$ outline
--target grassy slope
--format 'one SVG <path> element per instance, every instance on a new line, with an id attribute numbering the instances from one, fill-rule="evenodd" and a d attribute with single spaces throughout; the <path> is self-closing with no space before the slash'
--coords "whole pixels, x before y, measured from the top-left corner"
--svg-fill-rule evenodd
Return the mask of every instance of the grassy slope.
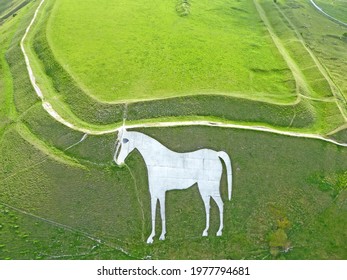
<path id="1" fill-rule="evenodd" d="M 304 46 L 299 41 L 295 52 L 289 53 L 304 70 L 309 64 L 311 71 L 306 70 L 305 75 L 311 74 L 311 77 L 304 78 L 304 84 L 308 83 L 308 92 L 298 85 L 299 92 L 304 95 L 308 94 L 307 98 L 314 98 L 319 101 L 305 101 L 293 106 L 282 106 L 261 102 L 254 102 L 237 98 L 207 95 L 175 98 L 143 102 L 133 102 L 128 104 L 128 120 L 135 121 L 143 119 L 153 119 L 162 120 L 172 116 L 176 119 L 199 118 L 218 119 L 222 121 L 254 122 L 267 123 L 271 125 L 284 127 L 306 127 L 306 131 L 314 131 L 324 134 L 341 125 L 343 121 L 331 95 L 330 89 L 327 90 L 320 73 L 314 66 L 312 59 L 305 50 L 299 50 Z M 28 38 L 34 41 L 33 50 L 29 51 L 35 71 L 38 75 L 38 81 L 54 107 L 61 115 L 75 123 L 87 122 L 106 125 L 121 121 L 124 114 L 124 104 L 110 104 L 100 103 L 86 94 L 75 82 L 56 60 L 47 44 L 45 31 L 46 21 L 44 17 Z M 290 28 L 286 30 L 276 29 L 283 24 L 283 18 L 270 2 L 270 6 L 263 6 L 270 15 L 276 36 L 288 34 L 289 38 L 278 38 L 285 43 L 297 40 L 295 33 Z M 44 15 L 49 14 L 53 3 L 48 1 Z M 317 77 L 322 80 L 318 85 L 316 81 Z M 38 55 L 39 60 L 33 58 Z M 310 63 L 301 65 L 305 61 Z M 86 127 L 88 123 L 81 123 Z M 298 60 L 299 55 L 302 59 Z M 307 102 L 311 103 L 308 107 Z"/>
<path id="2" fill-rule="evenodd" d="M 326 13 L 339 20 L 343 22 L 347 23 L 347 2 L 344 0 L 323 0 L 325 1 L 319 0 L 315 0 L 316 4 L 323 9 Z"/>
<path id="3" fill-rule="evenodd" d="M 58 0 L 55 5 L 48 26 L 48 38 L 55 55 L 63 66 L 79 83 L 85 90 L 100 99 L 109 101 L 149 99 L 200 93 L 239 93 L 252 98 L 260 98 L 265 95 L 266 99 L 282 102 L 294 101 L 295 97 L 295 87 L 292 75 L 270 38 L 251 1 L 192 1 L 191 14 L 187 17 L 178 16 L 175 9 L 176 0 L 154 1 L 118 1 L 114 3 L 107 1 L 75 1 Z M 81 21 L 81 17 L 89 20 Z"/>
<path id="4" fill-rule="evenodd" d="M 342 172 L 347 169 L 346 160 L 347 150 L 322 142 L 240 130 L 196 127 L 187 128 L 150 129 L 142 130 L 177 151 L 190 151 L 200 147 L 207 147 L 228 152 L 232 158 L 234 175 L 234 189 L 232 201 L 227 202 L 225 175 L 222 180 L 222 195 L 225 202 L 225 230 L 222 239 L 213 236 L 217 229 L 218 216 L 214 203 L 212 208 L 211 235 L 208 239 L 200 237 L 204 224 L 204 209 L 196 187 L 183 191 L 172 191 L 167 194 L 168 241 L 156 243 L 152 246 L 146 246 L 144 242 L 150 231 L 149 196 L 144 163 L 136 152 L 130 155 L 127 161 L 131 174 L 127 168 L 120 169 L 111 164 L 114 135 L 94 137 L 90 136 L 85 141 L 69 150 L 68 155 L 81 160 L 87 169 L 82 169 L 63 164 L 44 154 L 19 137 L 15 131 L 9 131 L 1 148 L 1 167 L 7 166 L 6 171 L 2 168 L 0 175 L 2 179 L 0 201 L 47 219 L 99 238 L 108 244 L 125 248 L 133 257 L 141 258 L 149 255 L 153 258 L 214 258 L 272 258 L 269 249 L 269 237 L 276 229 L 277 220 L 287 218 L 292 225 L 287 231 L 291 252 L 276 256 L 287 258 L 344 258 L 344 248 L 330 243 L 345 244 L 343 216 L 341 207 L 346 207 L 343 191 L 339 200 L 334 200 L 330 193 L 321 191 L 316 178 Z M 44 258 L 49 258 L 51 254 L 43 238 L 41 251 Z M 5 238 L 4 245 L 8 248 L 21 235 L 14 235 L 11 240 Z M 118 254 L 98 255 L 99 258 L 119 258 Z M 37 257 L 37 249 L 24 256 L 31 258 Z M 315 234 L 314 241 L 308 242 L 313 230 Z M 12 222 L 4 220 L 5 226 L 11 228 Z M 184 134 L 189 141 L 182 142 L 180 136 Z M 19 243 L 24 248 L 35 246 Z M 145 217 L 143 224 L 141 206 Z M 329 220 L 330 227 L 323 226 Z M 16 225 L 23 227 L 19 220 Z M 10 256 L 4 252 L 2 257 Z M 132 174 L 136 179 L 136 184 L 132 178 Z M 140 203 L 136 200 L 139 195 Z"/>
<path id="5" fill-rule="evenodd" d="M 280 8 L 281 4 L 275 4 L 271 1 L 259 1 L 260 5 L 259 5 L 264 11 L 265 16 L 269 22 L 270 27 L 271 27 L 281 43 L 283 48 L 285 49 L 289 58 L 288 59 L 293 61 L 294 67 L 293 71 L 297 77 L 298 85 L 301 94 L 314 98 L 325 98 L 332 97 L 332 93 L 328 83 L 320 71 L 316 63 L 306 48 L 301 36 L 294 27 Z M 253 1 L 258 4 L 258 0 Z"/>
<path id="6" fill-rule="evenodd" d="M 14 19 L 9 23 L 8 22 L 2 25 L 0 31 L 1 36 L 0 57 L 0 139 L 2 134 L 5 129 L 13 120 L 15 113 L 13 109 L 11 97 L 12 95 L 12 84 L 11 77 L 8 73 L 8 66 L 5 59 L 5 53 L 7 48 L 11 41 L 13 34 L 13 30 L 11 30 L 11 26 L 16 24 L 18 22 L 18 18 Z M 6 11 L 6 9 L 10 7 L 11 1 L 6 1 L 1 3 L 0 8 L 0 13 Z"/>
<path id="7" fill-rule="evenodd" d="M 345 74 L 347 70 L 347 66 L 345 62 L 347 60 L 346 43 L 343 39 L 343 35 L 346 31 L 346 28 L 332 21 L 314 8 L 310 3 L 302 3 L 298 1 L 293 1 L 292 3 L 282 4 L 281 7 L 282 11 L 286 14 L 295 25 L 295 27 L 302 35 L 306 43 L 326 68 L 331 77 L 336 84 L 346 100 L 347 96 L 347 82 L 345 78 Z M 347 104 L 345 100 L 345 107 Z"/>
<path id="8" fill-rule="evenodd" d="M 6 12 L 10 7 L 13 3 L 13 1 L 11 0 L 2 0 L 0 3 L 0 16 Z"/>
<path id="9" fill-rule="evenodd" d="M 183 116 L 213 116 L 227 120 L 246 121 L 259 121 L 281 126 L 289 126 L 295 114 L 297 115 L 291 126 L 298 127 L 310 126 L 313 122 L 313 117 L 307 109 L 306 103 L 281 106 L 264 102 L 256 102 L 249 100 L 234 97 L 220 96 L 204 95 L 202 96 L 191 96 L 141 102 L 134 102 L 127 104 L 127 120 L 134 121 L 144 119 L 148 119 L 168 117 L 174 117 L 179 118 Z M 70 119 L 72 114 L 66 115 L 66 112 L 71 110 L 79 119 L 92 123 L 99 124 L 108 124 L 121 121 L 124 115 L 124 104 L 110 104 L 100 103 L 85 94 L 71 78 L 67 72 L 57 62 L 50 50 L 46 40 L 45 26 L 45 21 L 43 21 L 38 29 L 36 36 L 32 35 L 34 42 L 32 53 L 32 59 L 36 53 L 40 60 L 32 60 L 36 73 L 39 73 L 38 80 L 46 95 L 58 111 L 58 112 Z"/>
<path id="10" fill-rule="evenodd" d="M 45 221 L 37 217 L 7 206 L 0 203 L 0 236 L 1 240 L 0 247 L 0 259 L 70 259 L 97 259 L 108 258 L 127 259 L 130 258 L 115 247 L 99 243 L 87 236 L 82 232 L 76 231 L 54 223 Z"/>
<path id="11" fill-rule="evenodd" d="M 204 95 L 202 96 L 189 96 L 142 102 L 134 102 L 127 104 L 127 120 L 135 120 L 165 117 L 200 116 L 213 116 L 230 120 L 246 121 L 255 120 L 264 121 L 276 125 L 285 126 L 290 124 L 294 111 L 301 112 L 298 116 L 298 121 L 292 125 L 303 127 L 312 123 L 312 116 L 309 111 L 302 110 L 307 106 L 304 104 L 297 104 L 282 106 L 265 102 L 257 102 L 240 98 L 223 96 Z M 44 29 L 42 27 L 35 37 L 34 44 L 34 50 L 41 62 L 43 62 L 44 71 L 40 78 L 41 86 L 45 88 L 45 93 L 51 96 L 50 100 L 55 105 L 55 109 L 60 107 L 59 101 L 63 101 L 63 104 L 69 108 L 77 117 L 85 121 L 98 124 L 109 124 L 122 120 L 124 113 L 124 104 L 110 104 L 100 103 L 94 100 L 84 93 L 71 78 L 65 70 L 57 63 L 48 46 L 45 37 Z M 41 80 L 46 76 L 51 78 L 52 87 L 47 87 L 50 83 Z M 35 70 L 40 72 L 40 67 Z"/>
<path id="12" fill-rule="evenodd" d="M 168 241 L 156 243 L 152 246 L 146 246 L 144 242 L 150 230 L 149 199 L 144 163 L 138 153 L 133 153 L 127 161 L 129 168 L 118 168 L 111 162 L 115 135 L 93 137 L 89 136 L 82 143 L 64 152 L 67 147 L 78 141 L 83 136 L 57 123 L 43 111 L 30 85 L 18 46 L 18 39 L 31 17 L 29 13 L 20 20 L 9 50 L 6 55 L 14 84 L 13 91 L 16 107 L 20 115 L 16 121 L 25 124 L 31 132 L 23 132 L 21 125 L 8 128 L 0 145 L 0 212 L 5 215 L 0 215 L 0 258 L 62 258 L 113 259 L 129 257 L 119 253 L 119 247 L 126 248 L 135 259 L 150 256 L 154 258 L 242 258 L 253 259 L 272 258 L 269 247 L 270 237 L 276 230 L 277 221 L 286 218 L 291 222 L 291 227 L 286 230 L 291 249 L 287 254 L 279 254 L 276 258 L 308 259 L 312 258 L 345 259 L 346 243 L 344 210 L 346 206 L 345 190 L 335 200 L 331 192 L 324 192 L 319 189 L 320 181 L 316 179 L 346 171 L 346 149 L 319 141 L 279 136 L 264 133 L 226 129 L 195 127 L 142 130 L 177 151 L 190 151 L 202 146 L 227 151 L 232 157 L 234 172 L 234 196 L 231 202 L 226 202 L 226 184 L 224 176 L 222 189 L 225 206 L 225 230 L 222 238 L 211 237 L 205 238 L 200 237 L 204 224 L 204 209 L 196 187 L 181 192 L 175 191 L 168 193 Z M 217 230 L 217 211 L 213 204 L 211 235 Z M 105 244 L 92 250 L 96 243 L 89 239 L 90 235 L 101 239 Z M 5 203 L 35 215 L 34 217 L 4 205 Z M 71 165 L 70 161 L 78 160 L 81 166 Z M 63 160 L 58 159 L 63 151 L 66 155 Z M 187 141 L 182 141 L 180 135 L 186 135 Z M 34 4 L 29 7 L 33 12 Z"/>
<path id="13" fill-rule="evenodd" d="M 1 119 L 0 142 L 1 149 L 0 154 L 0 188 L 6 191 L 1 191 L 1 200 L 9 194 L 14 200 L 18 199 L 18 208 L 25 208 L 30 211 L 41 207 L 40 203 L 49 201 L 49 191 L 41 186 L 47 187 L 46 181 L 47 177 L 40 166 L 56 158 L 58 164 L 65 165 L 67 169 L 72 168 L 78 168 L 79 165 L 72 164 L 71 160 L 52 147 L 50 142 L 44 143 L 38 139 L 23 125 L 18 126 L 14 123 L 21 123 L 21 113 L 36 103 L 36 98 L 27 76 L 21 53 L 18 49 L 18 39 L 31 18 L 36 4 L 32 4 L 22 9 L 15 18 L 8 19 L 0 28 L 2 36 L 0 68 L 1 103 L 0 114 Z M 80 232 L 67 229 L 44 221 L 9 207 L 0 202 L 0 240 L 0 259 L 12 258 L 17 259 L 50 258 L 57 256 L 61 258 L 93 258 L 106 257 L 110 254 L 123 259 L 125 255 L 117 250 L 117 246 L 111 246 L 94 242 Z M 64 133 L 65 135 L 60 138 L 62 142 L 72 141 L 67 132 L 62 129 L 60 131 L 55 130 L 57 134 Z M 16 177 L 20 180 L 9 188 L 8 183 Z M 69 131 L 71 137 L 78 138 L 73 131 Z M 34 205 L 33 197 L 37 198 L 39 204 Z M 36 178 L 40 181 L 32 185 Z M 60 140 L 52 135 L 55 140 Z M 98 253 L 100 247 L 102 252 Z"/>
<path id="14" fill-rule="evenodd" d="M 7 20 L 12 17 L 16 17 L 18 14 L 17 12 L 24 7 L 31 1 L 29 0 L 2 0 L 0 4 L 0 24 L 2 24 Z"/>
<path id="15" fill-rule="evenodd" d="M 266 18 L 269 22 L 270 27 L 278 38 L 287 52 L 288 55 L 295 65 L 293 73 L 299 78 L 297 85 L 302 96 L 311 100 L 311 105 L 314 106 L 318 118 L 317 125 L 323 130 L 333 123 L 338 126 L 346 123 L 347 117 L 347 103 L 343 96 L 345 88 L 342 80 L 332 76 L 329 70 L 340 71 L 342 60 L 345 54 L 341 48 L 336 49 L 337 61 L 336 66 L 330 61 L 329 65 L 332 69 L 327 69 L 326 61 L 321 60 L 319 54 L 307 42 L 307 36 L 311 30 L 315 30 L 317 37 L 320 33 L 321 17 L 317 17 L 317 11 L 308 5 L 303 5 L 294 1 L 290 3 L 282 1 L 278 1 L 276 5 L 271 1 L 266 0 L 262 1 L 254 0 L 263 10 Z M 332 32 L 341 27 L 334 24 L 326 29 Z M 308 25 L 306 18 L 310 20 L 310 26 L 315 27 L 308 30 L 303 31 Z M 307 13 L 306 17 L 301 16 L 302 12 Z M 328 46 L 322 46 L 327 50 Z M 323 20 L 328 21 L 324 17 Z M 341 39 L 339 43 L 341 46 Z"/>

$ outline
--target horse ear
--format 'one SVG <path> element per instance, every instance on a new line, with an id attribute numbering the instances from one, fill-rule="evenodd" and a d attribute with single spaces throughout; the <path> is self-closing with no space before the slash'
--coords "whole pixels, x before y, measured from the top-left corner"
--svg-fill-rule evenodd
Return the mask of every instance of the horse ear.
<path id="1" fill-rule="evenodd" d="M 127 133 L 127 131 L 124 125 L 122 128 L 122 139 Z"/>

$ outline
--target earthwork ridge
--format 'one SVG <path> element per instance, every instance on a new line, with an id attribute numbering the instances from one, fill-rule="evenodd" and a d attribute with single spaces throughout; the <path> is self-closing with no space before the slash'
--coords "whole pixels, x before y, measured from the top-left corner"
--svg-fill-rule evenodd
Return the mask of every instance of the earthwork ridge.
<path id="1" fill-rule="evenodd" d="M 258 1 L 254 1 L 256 7 L 277 47 L 292 71 L 297 83 L 297 101 L 291 105 L 280 105 L 234 97 L 202 95 L 148 101 L 123 103 L 119 104 L 99 102 L 84 93 L 55 60 L 45 40 L 45 28 L 40 28 L 33 38 L 34 42 L 33 49 L 45 67 L 44 71 L 50 77 L 55 88 L 63 97 L 55 98 L 53 94 L 44 96 L 40 88 L 37 84 L 34 75 L 35 70 L 31 68 L 29 58 L 25 52 L 25 40 L 34 23 L 42 5 L 46 2 L 43 0 L 38 7 L 33 18 L 24 35 L 21 42 L 22 50 L 26 58 L 27 67 L 36 92 L 43 102 L 43 106 L 55 119 L 71 128 L 92 134 L 101 134 L 115 132 L 123 120 L 124 111 L 127 110 L 127 123 L 135 127 L 138 122 L 142 128 L 147 122 L 152 127 L 161 122 L 172 122 L 178 125 L 208 124 L 210 120 L 216 125 L 230 124 L 235 121 L 239 125 L 252 128 L 248 123 L 259 123 L 256 127 L 267 125 L 278 128 L 272 131 L 293 130 L 301 129 L 305 131 L 314 130 L 317 122 L 323 122 L 324 116 L 316 116 L 320 106 L 331 106 L 331 103 L 336 102 L 344 119 L 346 118 L 343 105 L 337 95 L 337 89 L 329 90 L 336 94 L 326 95 L 320 98 L 320 93 L 312 89 L 314 82 L 310 83 L 298 67 L 297 62 L 292 58 L 275 32 L 264 11 Z M 311 52 L 305 54 L 312 61 L 311 65 L 317 68 L 318 73 L 321 73 L 322 79 L 329 78 Z M 297 38 L 299 44 L 304 45 L 302 38 Z M 332 88 L 332 82 L 328 80 L 327 84 Z M 317 131 L 324 134 L 330 131 Z M 250 116 L 250 110 L 256 113 Z M 279 9 L 279 16 L 284 15 Z M 344 128 L 345 123 L 339 123 Z M 211 106 L 211 102 L 217 105 Z M 254 110 L 248 109 L 254 106 Z M 66 90 L 69 94 L 65 95 Z"/>

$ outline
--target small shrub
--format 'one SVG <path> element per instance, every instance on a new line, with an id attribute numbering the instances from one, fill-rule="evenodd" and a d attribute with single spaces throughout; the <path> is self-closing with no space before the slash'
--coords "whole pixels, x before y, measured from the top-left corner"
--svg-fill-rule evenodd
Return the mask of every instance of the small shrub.
<path id="1" fill-rule="evenodd" d="M 320 176 L 319 177 L 314 179 L 313 182 L 318 185 L 319 189 L 323 191 L 330 191 L 332 196 L 332 197 L 336 198 L 341 192 L 347 189 L 347 171 L 343 173 L 329 175 L 324 177 Z"/>
<path id="2" fill-rule="evenodd" d="M 190 14 L 190 6 L 189 0 L 178 0 L 176 7 L 176 11 L 178 14 L 178 15 L 182 17 L 187 16 Z"/>
<path id="3" fill-rule="evenodd" d="M 272 208 L 272 212 L 277 216 L 276 225 L 276 226 L 273 231 L 269 233 L 268 238 L 270 254 L 275 258 L 285 257 L 282 253 L 285 253 L 289 251 L 291 243 L 290 242 L 288 238 L 287 231 L 287 230 L 291 228 L 291 223 L 285 215 L 283 212 L 278 209 L 274 208 Z"/>
<path id="4" fill-rule="evenodd" d="M 279 229 L 285 230 L 290 228 L 291 226 L 291 224 L 289 220 L 285 217 L 283 218 L 279 218 L 281 219 L 277 220 L 277 225 Z"/>
<path id="5" fill-rule="evenodd" d="M 278 228 L 276 231 L 271 234 L 270 233 L 269 240 L 270 252 L 272 256 L 276 257 L 282 252 L 286 252 L 289 250 L 290 246 L 290 242 L 286 233 L 284 229 Z"/>
<path id="6" fill-rule="evenodd" d="M 270 247 L 283 247 L 287 245 L 288 239 L 287 235 L 283 229 L 278 229 L 270 235 L 269 243 Z"/>

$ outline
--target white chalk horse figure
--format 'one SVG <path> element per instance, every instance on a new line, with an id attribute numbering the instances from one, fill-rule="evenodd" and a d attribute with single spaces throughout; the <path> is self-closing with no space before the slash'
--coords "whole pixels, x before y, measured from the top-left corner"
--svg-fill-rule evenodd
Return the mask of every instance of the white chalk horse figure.
<path id="1" fill-rule="evenodd" d="M 159 240 L 164 240 L 166 232 L 165 213 L 165 195 L 168 190 L 186 189 L 197 183 L 199 191 L 205 206 L 206 214 L 206 227 L 203 232 L 203 236 L 208 236 L 210 209 L 210 197 L 214 199 L 219 209 L 220 217 L 220 225 L 216 236 L 221 236 L 223 227 L 223 203 L 220 193 L 220 183 L 223 170 L 221 160 L 222 159 L 226 165 L 228 186 L 228 198 L 231 199 L 232 187 L 232 171 L 230 159 L 227 153 L 221 151 L 217 152 L 209 149 L 202 149 L 187 153 L 178 153 L 170 150 L 156 140 L 142 133 L 132 131 L 128 131 L 123 127 L 119 132 L 117 142 L 116 151 L 114 155 L 114 161 L 119 165 L 123 164 L 129 153 L 136 149 L 140 152 L 147 166 L 148 173 L 149 187 L 151 198 L 152 231 L 146 243 L 152 243 L 155 233 L 156 206 L 159 199 L 162 224 L 162 232 Z"/>

